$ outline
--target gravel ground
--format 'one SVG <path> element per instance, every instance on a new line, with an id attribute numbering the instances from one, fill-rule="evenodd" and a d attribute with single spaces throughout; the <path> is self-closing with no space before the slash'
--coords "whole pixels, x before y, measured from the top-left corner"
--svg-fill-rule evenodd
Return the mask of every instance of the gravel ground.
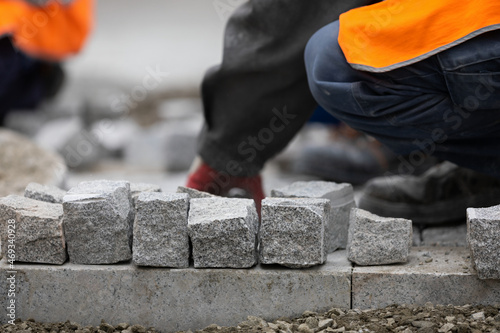
<path id="1" fill-rule="evenodd" d="M 306 333 L 363 332 L 396 332 L 407 333 L 414 332 L 465 333 L 500 332 L 500 306 L 451 306 L 433 305 L 429 303 L 422 307 L 399 305 L 395 305 L 376 310 L 353 310 L 333 309 L 325 313 L 318 313 L 306 311 L 301 317 L 292 319 L 286 318 L 281 318 L 273 322 L 267 322 L 260 318 L 250 316 L 236 327 L 223 327 L 212 325 L 195 333 L 263 332 L 268 333 L 291 333 L 295 332 Z M 25 321 L 17 320 L 15 325 L 8 324 L 0 327 L 0 332 L 10 332 L 35 333 L 39 332 L 60 333 L 119 333 L 155 333 L 161 331 L 137 325 L 121 324 L 113 326 L 103 322 L 99 327 L 83 326 L 69 321 L 62 323 L 39 323 L 29 319 Z M 190 330 L 182 333 L 192 333 Z"/>

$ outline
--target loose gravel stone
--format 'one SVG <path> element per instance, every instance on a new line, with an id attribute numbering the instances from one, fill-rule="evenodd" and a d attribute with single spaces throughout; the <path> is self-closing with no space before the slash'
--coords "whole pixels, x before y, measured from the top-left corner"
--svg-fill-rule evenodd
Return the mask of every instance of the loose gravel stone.
<path id="1" fill-rule="evenodd" d="M 188 230 L 192 245 L 192 252 L 195 268 L 206 267 L 217 267 L 248 268 L 254 266 L 257 262 L 257 248 L 258 217 L 254 202 L 255 201 L 248 199 L 214 197 L 208 198 L 191 199 L 188 220 Z"/>
<path id="2" fill-rule="evenodd" d="M 70 262 L 82 264 L 110 264 L 131 259 L 132 228 L 134 215 L 129 183 L 125 181 L 115 181 L 100 180 L 83 182 L 69 191 L 64 197 L 63 203 L 65 235 L 68 247 Z"/>
<path id="3" fill-rule="evenodd" d="M 61 204 L 51 203 L 39 201 L 24 197 L 15 195 L 10 195 L 0 199 L 0 219 L 2 247 L 2 251 L 5 257 L 10 258 L 8 254 L 9 245 L 15 245 L 15 261 L 35 263 L 62 264 L 66 261 L 67 256 L 64 233 L 63 232 L 63 210 Z"/>
<path id="4" fill-rule="evenodd" d="M 188 194 L 191 199 L 200 198 L 211 198 L 216 197 L 216 196 L 209 193 L 186 187 L 182 186 L 178 186 L 177 191 L 177 193 L 184 193 Z"/>
<path id="5" fill-rule="evenodd" d="M 328 199 L 296 198 L 267 198 L 262 201 L 262 218 L 260 230 L 260 262 L 264 264 L 278 264 L 294 268 L 307 267 L 322 264 L 326 261 L 327 253 L 325 239 L 325 226 L 329 218 L 330 207 Z"/>
<path id="6" fill-rule="evenodd" d="M 500 279 L 500 205 L 487 208 L 467 208 L 467 239 L 474 264 L 480 279 Z"/>
<path id="7" fill-rule="evenodd" d="M 136 265 L 145 266 L 168 267 L 185 268 L 189 266 L 188 210 L 189 204 L 189 199 L 187 194 L 169 194 L 157 192 L 143 192 L 138 197 L 136 203 L 136 214 L 134 223 L 133 244 L 133 260 Z"/>
<path id="8" fill-rule="evenodd" d="M 345 183 L 338 184 L 338 183 L 322 181 L 299 181 L 285 187 L 271 191 L 271 196 L 276 197 L 297 198 L 301 197 L 308 198 L 322 198 L 330 200 L 330 217 L 325 226 L 325 230 L 326 234 L 325 238 L 328 254 L 339 248 L 346 248 L 349 223 L 349 216 L 351 208 L 355 207 L 353 191 L 352 185 Z"/>
<path id="9" fill-rule="evenodd" d="M 411 220 L 399 218 L 388 218 L 378 216 L 361 209 L 353 208 L 351 214 L 348 243 L 348 259 L 353 262 L 360 265 L 378 265 L 407 262 L 412 242 L 412 224 Z"/>
<path id="10" fill-rule="evenodd" d="M 441 327 L 438 331 L 438 332 L 442 333 L 446 333 L 452 330 L 455 326 L 455 325 L 451 323 L 447 323 L 442 326 Z"/>
<path id="11" fill-rule="evenodd" d="M 477 321 L 481 321 L 485 320 L 485 317 L 484 312 L 479 312 L 472 314 L 472 318 Z"/>
<path id="12" fill-rule="evenodd" d="M 435 324 L 429 321 L 424 321 L 418 320 L 420 321 L 414 321 L 410 324 L 412 324 L 412 326 L 419 328 L 430 328 L 434 326 L 435 326 Z"/>
<path id="13" fill-rule="evenodd" d="M 67 192 L 55 186 L 49 185 L 44 185 L 31 182 L 33 183 L 29 183 L 25 190 L 24 196 L 36 200 L 43 201 L 51 203 L 62 203 L 64 196 Z"/>

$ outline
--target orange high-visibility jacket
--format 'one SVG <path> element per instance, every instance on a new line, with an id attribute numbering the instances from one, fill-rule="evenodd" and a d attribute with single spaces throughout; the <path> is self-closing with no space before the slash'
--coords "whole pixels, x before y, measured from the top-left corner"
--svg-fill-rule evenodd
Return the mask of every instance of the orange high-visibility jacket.
<path id="1" fill-rule="evenodd" d="M 15 45 L 24 52 L 32 56 L 52 60 L 60 60 L 80 50 L 91 28 L 92 8 L 92 0 L 76 0 L 66 5 L 57 0 L 48 1 L 44 6 L 36 6 L 20 0 L 0 0 L 0 35 L 10 35 Z"/>
<path id="2" fill-rule="evenodd" d="M 469 1 L 443 0 L 386 0 L 375 4 L 351 10 L 341 15 L 339 19 L 340 24 L 338 41 L 348 62 L 356 69 L 374 72 L 383 72 L 414 63 L 472 38 L 482 33 L 500 28 L 500 0 L 473 0 Z"/>

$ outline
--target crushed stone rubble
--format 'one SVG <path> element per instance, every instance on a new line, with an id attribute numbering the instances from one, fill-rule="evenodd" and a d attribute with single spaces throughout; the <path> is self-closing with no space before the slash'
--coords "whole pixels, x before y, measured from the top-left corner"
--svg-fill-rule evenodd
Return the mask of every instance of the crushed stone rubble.
<path id="1" fill-rule="evenodd" d="M 298 182 L 272 191 L 272 196 L 263 200 L 261 221 L 252 200 L 239 198 L 223 198 L 180 186 L 175 193 L 163 193 L 158 185 L 123 181 L 97 180 L 81 183 L 66 192 L 56 187 L 31 183 L 26 187 L 25 196 L 11 195 L 0 198 L 0 217 L 4 226 L 0 232 L 5 257 L 9 235 L 8 220 L 16 224 L 18 262 L 62 264 L 68 259 L 74 264 L 111 264 L 131 260 L 139 266 L 187 268 L 192 257 L 195 268 L 249 268 L 259 264 L 277 264 L 292 268 L 301 268 L 323 264 L 331 251 L 346 247 L 348 259 L 357 265 L 383 265 L 407 262 L 412 243 L 412 221 L 405 219 L 381 217 L 355 207 L 352 185 L 320 181 Z M 500 205 L 487 208 L 469 208 L 467 212 L 467 240 L 479 279 L 500 279 Z"/>
<path id="2" fill-rule="evenodd" d="M 407 333 L 417 332 L 422 333 L 495 333 L 500 332 L 500 305 L 491 306 L 469 305 L 458 306 L 425 304 L 424 306 L 393 305 L 384 308 L 367 310 L 335 308 L 323 313 L 308 311 L 295 318 L 280 318 L 269 320 L 249 315 L 246 320 L 233 327 L 226 327 L 215 324 L 210 325 L 202 330 L 190 331 L 181 331 L 177 333 L 222 333 L 247 332 L 282 333 L 378 333 L 392 332 Z M 32 319 L 24 321 L 17 318 L 14 325 L 8 324 L 0 326 L 0 331 L 8 333 L 12 332 L 89 333 L 151 333 L 164 332 L 159 328 L 146 327 L 127 323 L 120 323 L 113 325 L 102 321 L 99 326 L 84 326 L 77 323 L 68 321 L 61 323 L 45 323 L 37 322 Z"/>

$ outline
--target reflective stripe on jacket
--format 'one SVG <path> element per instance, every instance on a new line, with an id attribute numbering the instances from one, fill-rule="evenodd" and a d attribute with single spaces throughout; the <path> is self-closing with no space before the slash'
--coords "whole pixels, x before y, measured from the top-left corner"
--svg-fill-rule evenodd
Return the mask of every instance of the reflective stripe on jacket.
<path id="1" fill-rule="evenodd" d="M 348 62 L 356 69 L 374 72 L 383 72 L 414 63 L 461 43 L 482 33 L 500 28 L 500 0 L 475 0 L 471 1 L 441 0 L 387 0 L 372 5 L 353 9 L 341 15 L 338 41 Z"/>
<path id="2" fill-rule="evenodd" d="M 60 60 L 80 50 L 90 30 L 93 6 L 92 0 L 75 0 L 71 3 L 65 5 L 66 1 L 52 0 L 41 6 L 37 6 L 20 0 L 0 0 L 0 35 L 11 35 L 15 45 L 24 52 L 32 56 L 49 60 Z"/>

